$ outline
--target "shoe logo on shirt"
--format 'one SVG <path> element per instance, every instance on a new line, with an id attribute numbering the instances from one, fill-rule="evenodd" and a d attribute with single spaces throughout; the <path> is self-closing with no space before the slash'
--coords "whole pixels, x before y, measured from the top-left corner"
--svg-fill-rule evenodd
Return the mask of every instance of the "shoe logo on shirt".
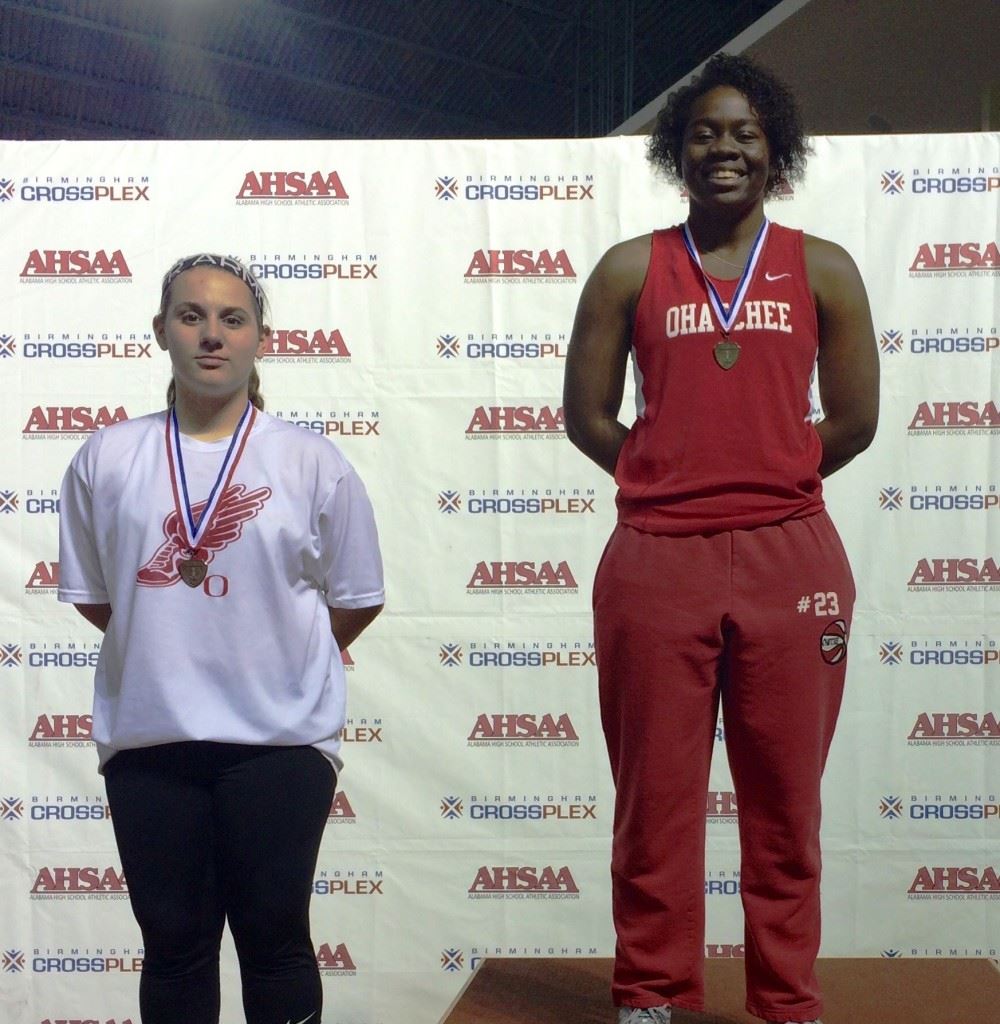
<path id="1" fill-rule="evenodd" d="M 299 1021 L 293 1023 L 296 1024 L 305 1024 L 315 1016 L 316 1011 L 314 1011 L 307 1016 Z M 290 1018 L 286 1024 L 293 1024 Z"/>
<path id="2" fill-rule="evenodd" d="M 784 273 L 776 275 L 773 275 L 768 272 L 765 272 L 765 280 L 769 282 L 774 282 L 790 276 L 792 275 L 789 273 Z"/>
<path id="3" fill-rule="evenodd" d="M 244 484 L 236 484 L 227 488 L 219 502 L 212 523 L 202 539 L 196 554 L 207 565 L 213 560 L 214 555 L 239 539 L 245 523 L 256 517 L 272 493 L 270 488 L 264 487 L 248 492 Z M 181 533 L 178 512 L 174 510 L 164 519 L 163 532 L 166 539 L 147 563 L 138 570 L 135 581 L 140 585 L 151 587 L 172 587 L 181 580 L 181 562 L 190 557 L 183 546 L 186 539 Z M 193 506 L 191 512 L 196 522 L 207 503 L 203 501 Z"/>

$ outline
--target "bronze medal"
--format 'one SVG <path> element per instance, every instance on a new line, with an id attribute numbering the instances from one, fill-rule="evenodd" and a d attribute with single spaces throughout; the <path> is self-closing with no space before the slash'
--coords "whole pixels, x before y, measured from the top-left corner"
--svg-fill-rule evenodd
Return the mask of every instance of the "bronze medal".
<path id="1" fill-rule="evenodd" d="M 715 359 L 719 366 L 724 370 L 729 370 L 734 366 L 740 355 L 741 348 L 738 343 L 723 339 L 716 344 L 713 351 Z"/>
<path id="2" fill-rule="evenodd" d="M 256 419 L 256 409 L 248 401 L 218 472 L 215 483 L 205 501 L 193 506 L 189 497 L 176 412 L 172 407 L 166 416 L 165 431 L 166 453 L 177 526 L 176 544 L 189 556 L 176 562 L 178 578 L 191 589 L 198 588 L 206 580 L 208 563 L 219 546 L 210 542 L 201 547 L 202 540 L 212 535 L 210 529 L 220 504 L 231 482 Z M 195 520 L 195 509 L 201 512 Z"/>
<path id="3" fill-rule="evenodd" d="M 192 588 L 196 588 L 202 584 L 207 574 L 207 563 L 200 559 L 194 557 L 182 560 L 178 564 L 178 568 L 181 579 L 187 585 Z"/>
<path id="4" fill-rule="evenodd" d="M 732 298 L 728 303 L 724 302 L 717 288 L 704 271 L 699 253 L 688 223 L 683 226 L 683 240 L 690 258 L 702 279 L 711 308 L 718 323 L 722 339 L 715 344 L 713 352 L 716 363 L 725 371 L 730 370 L 738 361 L 741 351 L 740 345 L 729 338 L 729 333 L 735 326 L 752 282 L 767 239 L 769 222 L 765 216 L 747 254 L 746 262 Z"/>

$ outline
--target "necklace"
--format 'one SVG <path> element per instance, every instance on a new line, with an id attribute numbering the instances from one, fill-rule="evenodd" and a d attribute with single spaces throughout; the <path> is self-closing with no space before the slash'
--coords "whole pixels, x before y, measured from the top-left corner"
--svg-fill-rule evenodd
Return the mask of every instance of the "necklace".
<path id="1" fill-rule="evenodd" d="M 743 271 L 745 264 L 743 263 L 734 263 L 723 258 L 715 253 L 710 252 L 702 254 L 702 258 L 709 257 L 728 266 Z"/>

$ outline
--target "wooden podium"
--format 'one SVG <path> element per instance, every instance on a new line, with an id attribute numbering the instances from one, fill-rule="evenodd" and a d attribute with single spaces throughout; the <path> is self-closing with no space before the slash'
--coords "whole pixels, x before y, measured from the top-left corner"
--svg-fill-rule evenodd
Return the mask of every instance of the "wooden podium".
<path id="1" fill-rule="evenodd" d="M 987 959 L 873 959 L 831 958 L 819 960 L 816 968 L 826 1003 L 822 1024 L 1000 1024 L 1000 969 Z M 610 1001 L 611 960 L 602 958 L 484 959 L 442 1019 L 441 1024 L 615 1024 L 616 1017 Z M 701 1014 L 675 1009 L 672 1024 L 761 1024 L 743 1008 L 745 999 L 743 961 L 733 959 L 706 961 L 707 1011 Z"/>

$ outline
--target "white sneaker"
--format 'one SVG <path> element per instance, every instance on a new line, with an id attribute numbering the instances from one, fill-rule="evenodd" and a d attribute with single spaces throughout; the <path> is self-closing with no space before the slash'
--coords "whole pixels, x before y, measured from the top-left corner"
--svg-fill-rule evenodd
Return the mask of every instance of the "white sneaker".
<path id="1" fill-rule="evenodd" d="M 671 1008 L 667 1005 L 644 1008 L 623 1007 L 619 1008 L 618 1024 L 671 1024 Z"/>

